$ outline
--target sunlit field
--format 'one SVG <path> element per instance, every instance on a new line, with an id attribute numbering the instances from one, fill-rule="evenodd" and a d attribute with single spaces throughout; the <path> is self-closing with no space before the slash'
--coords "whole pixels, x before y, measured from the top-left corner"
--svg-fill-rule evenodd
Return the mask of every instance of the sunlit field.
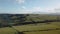
<path id="1" fill-rule="evenodd" d="M 12 29 L 14 28 L 21 32 L 24 32 L 24 34 L 60 34 L 60 26 L 60 22 L 52 22 L 49 24 L 44 23 L 32 24 L 19 26 L 13 26 L 13 28 L 8 27 L 2 28 L 0 28 L 0 34 L 17 34 L 16 30 Z M 53 29 L 51 30 L 48 29 Z M 59 29 L 57 29 L 58 27 Z"/>

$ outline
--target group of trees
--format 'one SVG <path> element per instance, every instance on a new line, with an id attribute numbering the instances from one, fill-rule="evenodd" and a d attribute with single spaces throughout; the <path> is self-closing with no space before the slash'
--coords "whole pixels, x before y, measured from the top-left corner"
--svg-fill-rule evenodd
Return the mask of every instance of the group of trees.
<path id="1" fill-rule="evenodd" d="M 24 23 L 26 18 L 28 15 L 29 14 L 0 14 L 0 28 L 2 25 L 5 26 L 16 24 Z"/>

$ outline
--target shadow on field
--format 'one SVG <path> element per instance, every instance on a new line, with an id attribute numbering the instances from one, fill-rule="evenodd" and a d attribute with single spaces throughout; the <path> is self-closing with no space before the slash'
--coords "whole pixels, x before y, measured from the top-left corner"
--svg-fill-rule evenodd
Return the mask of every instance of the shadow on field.
<path id="1" fill-rule="evenodd" d="M 24 32 L 17 32 L 17 34 L 24 34 Z"/>
<path id="2" fill-rule="evenodd" d="M 17 34 L 26 34 L 23 32 L 34 32 L 45 31 L 49 31 L 56 30 L 60 30 L 60 28 L 54 28 L 56 29 L 51 29 L 41 30 L 37 30 L 27 31 L 23 31 L 21 32 L 17 31 Z"/>
<path id="3" fill-rule="evenodd" d="M 10 25 L 14 26 L 19 26 L 23 25 L 32 24 L 43 23 L 50 24 L 50 22 L 60 22 L 60 20 L 45 20 L 41 21 L 33 21 L 21 23 L 13 24 Z M 6 23 L 2 24 L 0 22 L 0 28 L 7 27 L 9 26 L 9 24 L 4 24 Z"/>
<path id="4" fill-rule="evenodd" d="M 45 31 L 49 31 L 56 30 L 60 30 L 60 28 L 56 28 L 54 29 L 50 29 L 42 30 L 38 30 L 26 31 L 22 31 L 25 32 L 34 32 Z"/>

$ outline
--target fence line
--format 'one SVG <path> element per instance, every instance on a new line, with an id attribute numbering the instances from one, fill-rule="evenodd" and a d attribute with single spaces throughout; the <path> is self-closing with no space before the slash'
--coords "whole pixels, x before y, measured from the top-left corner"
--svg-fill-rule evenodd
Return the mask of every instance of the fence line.
<path id="1" fill-rule="evenodd" d="M 54 28 L 56 29 L 51 29 L 41 30 L 37 30 L 25 31 L 21 31 L 24 32 L 34 32 L 45 31 L 49 31 L 56 30 L 60 30 L 60 28 Z"/>

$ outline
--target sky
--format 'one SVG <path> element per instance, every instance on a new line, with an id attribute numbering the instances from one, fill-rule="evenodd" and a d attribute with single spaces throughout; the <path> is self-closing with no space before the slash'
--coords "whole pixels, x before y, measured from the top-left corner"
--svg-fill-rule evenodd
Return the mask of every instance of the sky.
<path id="1" fill-rule="evenodd" d="M 60 0 L 0 0 L 0 13 L 37 13 L 35 12 L 40 13 L 60 13 Z"/>

